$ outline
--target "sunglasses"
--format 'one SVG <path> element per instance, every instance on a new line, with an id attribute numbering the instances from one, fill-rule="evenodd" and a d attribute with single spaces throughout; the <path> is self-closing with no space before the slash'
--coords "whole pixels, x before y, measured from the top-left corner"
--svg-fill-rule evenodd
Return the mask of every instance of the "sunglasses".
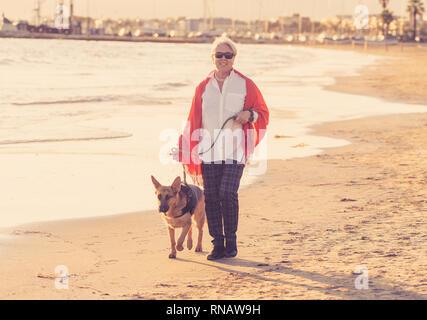
<path id="1" fill-rule="evenodd" d="M 215 55 L 216 58 L 219 59 L 225 57 L 227 59 L 232 59 L 234 57 L 234 53 L 228 52 L 216 52 Z"/>

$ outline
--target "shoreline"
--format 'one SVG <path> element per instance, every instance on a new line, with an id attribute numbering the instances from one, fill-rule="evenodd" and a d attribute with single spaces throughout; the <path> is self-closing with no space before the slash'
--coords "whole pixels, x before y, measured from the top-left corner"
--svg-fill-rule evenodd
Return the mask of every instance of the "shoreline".
<path id="1" fill-rule="evenodd" d="M 56 117 L 48 125 L 31 127 L 26 133 L 22 130 L 16 130 L 18 134 L 13 140 L 52 140 L 60 137 L 71 138 L 87 137 L 91 135 L 100 136 L 126 132 L 133 134 L 131 138 L 120 141 L 72 142 L 37 144 L 10 145 L 2 148 L 4 168 L 20 164 L 23 170 L 14 172 L 5 172 L 4 177 L 10 182 L 5 197 L 8 201 L 4 202 L 2 208 L 10 212 L 2 222 L 4 226 L 34 221 L 34 217 L 38 220 L 49 220 L 63 218 L 85 216 L 99 216 L 112 213 L 125 212 L 155 208 L 155 200 L 151 198 L 152 186 L 145 180 L 150 174 L 159 175 L 159 181 L 167 181 L 172 174 L 177 175 L 183 172 L 179 165 L 171 164 L 166 167 L 159 166 L 159 162 L 156 158 L 158 144 L 149 142 L 158 140 L 161 128 L 178 128 L 185 115 L 185 108 L 176 109 L 172 105 L 161 107 L 171 113 L 160 126 L 154 121 L 151 127 L 139 127 L 140 117 L 149 117 L 157 111 L 155 107 L 134 108 L 132 104 L 119 109 L 111 107 L 107 112 L 114 112 L 114 117 L 99 116 L 95 113 L 89 117 L 91 122 L 87 123 L 85 113 L 92 114 L 90 107 L 81 107 L 69 131 L 65 127 L 60 129 L 55 125 Z M 274 139 L 272 135 L 268 137 L 272 152 L 269 157 L 284 158 L 309 155 L 320 152 L 319 146 L 342 144 L 346 141 L 333 141 L 308 135 L 303 138 L 305 144 L 301 144 L 302 140 L 296 135 L 307 131 L 308 126 L 326 119 L 343 119 L 339 117 L 325 117 L 314 115 L 312 120 L 311 115 L 295 108 L 295 114 L 299 113 L 302 121 L 292 120 L 291 129 L 287 134 L 295 137 L 288 139 Z M 304 96 L 306 81 L 291 82 L 291 86 L 284 92 L 278 88 L 271 87 L 270 98 L 281 107 L 287 106 L 282 102 L 284 95 L 290 94 L 290 105 L 301 103 L 293 92 L 294 88 Z M 328 96 L 333 101 L 335 95 L 321 91 L 320 84 L 331 83 L 331 77 L 323 74 L 328 67 L 316 68 L 319 63 L 314 60 L 313 65 L 315 77 L 320 76 L 320 82 L 316 84 L 314 95 L 321 94 L 326 104 Z M 277 121 L 270 127 L 274 133 L 281 133 L 286 128 L 290 111 L 280 111 L 272 110 L 272 115 Z M 290 56 L 301 51 L 307 56 L 317 56 L 311 49 L 290 48 Z M 69 125 L 72 118 L 67 115 L 75 115 L 73 105 L 67 105 L 68 110 L 62 123 Z M 353 70 L 360 62 L 353 61 L 338 69 Z M 298 65 L 293 71 L 280 73 L 287 79 L 298 73 Z M 276 47 L 271 50 L 278 53 L 288 50 L 283 47 Z M 148 128 L 151 134 L 150 139 L 141 140 Z M 59 116 L 63 114 L 62 106 L 54 106 Z M 320 54 L 321 58 L 328 61 L 329 52 Z M 332 53 L 332 55 L 345 58 L 348 54 Z M 121 174 L 114 174 L 118 167 L 122 167 Z M 26 198 L 25 202 L 19 201 L 18 194 Z M 5 130 L 3 138 L 12 137 Z M 321 110 L 323 103 L 317 102 L 317 108 Z M 65 101 L 62 96 L 53 101 Z M 347 97 L 339 97 L 345 103 Z M 31 151 L 24 155 L 19 151 Z M 87 100 L 87 96 L 77 100 Z M 47 179 L 51 184 L 43 184 Z M 254 52 L 263 50 L 257 47 Z M 35 108 L 46 109 L 37 105 Z M 149 153 L 141 150 L 152 150 Z M 122 183 L 127 184 L 123 189 Z M 45 97 L 43 101 L 50 100 Z"/>
<path id="2" fill-rule="evenodd" d="M 164 36 L 154 37 L 156 36 L 130 36 L 124 35 L 122 36 L 109 34 L 101 35 L 91 34 L 93 35 L 81 34 L 51 33 L 45 33 L 18 31 L 0 31 L 0 38 L 31 39 L 48 39 L 71 40 L 94 41 L 114 41 L 137 42 L 145 42 L 190 43 L 203 43 L 212 42 L 216 36 L 193 37 L 179 36 L 172 37 Z M 370 48 L 384 48 L 386 51 L 389 48 L 405 46 L 405 47 L 414 46 L 423 46 L 427 47 L 427 44 L 420 42 L 412 42 L 414 41 L 402 42 L 398 41 L 394 42 L 379 42 L 367 40 L 365 43 L 363 40 L 347 40 L 342 42 L 331 40 L 326 40 L 322 43 L 317 41 L 308 41 L 302 42 L 295 40 L 290 41 L 283 39 L 274 39 L 264 38 L 257 40 L 252 38 L 236 37 L 232 37 L 237 43 L 291 45 L 317 47 L 345 47 L 350 46 L 353 48 L 360 48 L 363 50 Z"/>
<path id="3" fill-rule="evenodd" d="M 196 37 L 192 38 L 186 37 L 157 37 L 143 36 L 135 37 L 112 35 L 94 35 L 74 34 L 68 35 L 64 34 L 34 33 L 27 32 L 17 33 L 0 31 L 0 38 L 21 39 L 48 39 L 67 40 L 90 41 L 106 41 L 129 42 L 141 42 L 164 43 L 175 43 L 179 44 L 192 43 L 200 43 L 200 44 L 213 42 L 215 37 Z M 286 45 L 299 44 L 295 42 L 287 42 L 283 40 L 267 40 L 259 41 L 251 39 L 239 38 L 236 40 L 241 44 L 269 44 Z"/>
<path id="4" fill-rule="evenodd" d="M 135 42 L 169 43 L 184 44 L 188 43 L 199 44 L 212 43 L 216 36 L 210 37 L 157 37 L 143 36 L 135 37 L 112 35 L 103 35 L 67 34 L 19 32 L 17 33 L 14 32 L 0 31 L 0 38 L 9 39 L 47 39 L 66 40 L 91 41 Z M 267 39 L 257 40 L 249 38 L 233 38 L 236 43 L 241 44 L 272 45 L 291 46 L 304 47 L 346 50 L 356 50 L 360 52 L 366 52 L 379 50 L 387 52 L 396 48 L 403 52 L 406 48 L 410 49 L 415 47 L 427 50 L 427 44 L 420 42 L 401 42 L 386 44 L 388 43 L 378 43 L 370 41 L 366 43 L 358 41 L 351 42 L 350 40 L 344 43 L 327 41 L 323 43 L 313 42 L 307 42 L 289 41 L 281 39 Z"/>

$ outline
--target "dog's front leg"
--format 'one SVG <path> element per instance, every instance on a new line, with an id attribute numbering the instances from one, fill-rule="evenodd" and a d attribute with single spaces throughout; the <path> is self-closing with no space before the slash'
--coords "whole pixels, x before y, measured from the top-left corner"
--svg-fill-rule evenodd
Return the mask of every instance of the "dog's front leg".
<path id="1" fill-rule="evenodd" d="M 169 254 L 169 258 L 176 258 L 176 252 L 175 245 L 176 247 L 175 236 L 175 232 L 174 228 L 168 227 L 170 239 L 171 247 L 171 253 Z"/>
<path id="2" fill-rule="evenodd" d="M 192 234 L 192 226 L 190 226 L 187 237 L 187 246 L 188 250 L 191 250 L 193 245 Z"/>
<path id="3" fill-rule="evenodd" d="M 198 252 L 202 252 L 202 245 L 203 229 L 203 224 L 202 226 L 198 226 L 198 238 L 197 245 L 195 251 Z"/>
<path id="4" fill-rule="evenodd" d="M 178 240 L 178 242 L 176 248 L 178 251 L 182 251 L 184 249 L 183 247 L 183 243 L 188 232 L 191 226 L 191 223 L 187 224 L 189 225 L 184 226 L 181 234 Z"/>

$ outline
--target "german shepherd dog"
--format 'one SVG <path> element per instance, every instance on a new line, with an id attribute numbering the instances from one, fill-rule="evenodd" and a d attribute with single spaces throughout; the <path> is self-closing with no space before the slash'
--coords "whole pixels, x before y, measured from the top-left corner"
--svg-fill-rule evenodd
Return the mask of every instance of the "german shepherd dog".
<path id="1" fill-rule="evenodd" d="M 203 191 L 198 187 L 193 185 L 181 184 L 181 178 L 177 176 L 171 186 L 162 186 L 152 175 L 151 177 L 155 189 L 155 193 L 158 199 L 159 207 L 159 211 L 168 228 L 171 246 L 171 251 L 168 258 L 176 258 L 176 250 L 183 251 L 183 243 L 187 234 L 187 247 L 190 251 L 193 245 L 192 236 L 192 221 L 198 230 L 198 236 L 197 245 L 195 251 L 202 252 L 202 244 L 203 228 L 205 220 L 205 205 Z M 176 244 L 175 240 L 175 228 L 182 228 L 182 231 Z"/>

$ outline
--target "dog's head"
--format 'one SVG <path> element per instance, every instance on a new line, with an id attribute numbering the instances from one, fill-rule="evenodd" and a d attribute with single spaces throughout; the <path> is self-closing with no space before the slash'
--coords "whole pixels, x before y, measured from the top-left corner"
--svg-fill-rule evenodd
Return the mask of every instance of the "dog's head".
<path id="1" fill-rule="evenodd" d="M 155 193 L 157 197 L 159 205 L 159 212 L 163 212 L 166 213 L 170 208 L 170 207 L 175 205 L 178 200 L 177 196 L 181 188 L 181 180 L 179 176 L 175 179 L 171 186 L 162 186 L 152 175 L 151 177 L 152 181 L 155 188 Z"/>

